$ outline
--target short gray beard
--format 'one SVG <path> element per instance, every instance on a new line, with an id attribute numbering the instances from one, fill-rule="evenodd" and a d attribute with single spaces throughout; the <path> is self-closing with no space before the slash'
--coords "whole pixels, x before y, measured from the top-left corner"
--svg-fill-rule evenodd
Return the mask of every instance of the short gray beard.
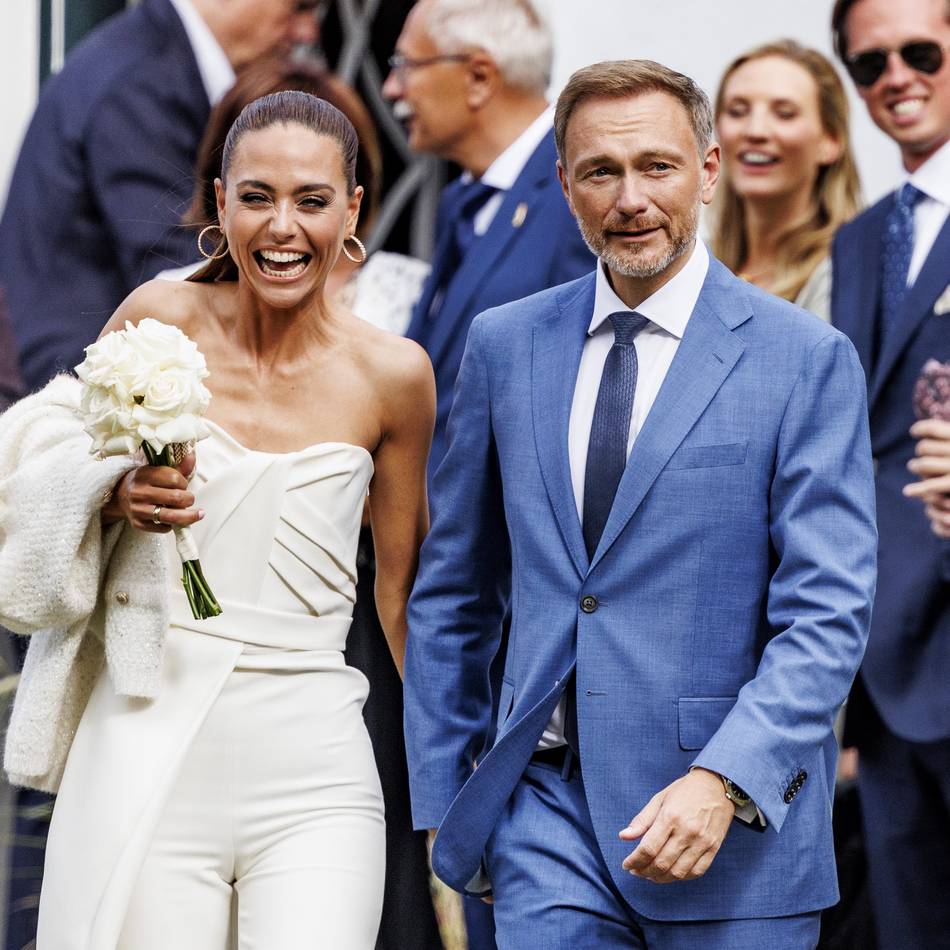
<path id="1" fill-rule="evenodd" d="M 639 263 L 626 256 L 622 256 L 607 249 L 607 243 L 602 232 L 591 229 L 584 221 L 577 219 L 582 238 L 593 255 L 601 259 L 611 271 L 619 275 L 639 279 L 649 279 L 661 274 L 691 246 L 698 232 L 699 211 L 697 207 L 683 231 L 677 236 L 672 237 L 666 253 L 653 260 Z M 634 246 L 628 253 L 638 255 L 643 252 Z"/>

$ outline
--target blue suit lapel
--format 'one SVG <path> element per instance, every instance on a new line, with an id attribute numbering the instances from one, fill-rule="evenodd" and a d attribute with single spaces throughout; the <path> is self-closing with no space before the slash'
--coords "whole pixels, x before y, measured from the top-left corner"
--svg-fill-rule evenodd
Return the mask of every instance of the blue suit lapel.
<path id="1" fill-rule="evenodd" d="M 876 210 L 876 217 L 856 233 L 854 245 L 845 255 L 843 250 L 836 255 L 836 268 L 835 281 L 845 285 L 848 291 L 840 294 L 840 304 L 834 311 L 834 325 L 849 337 L 856 348 L 870 386 L 875 363 L 873 347 L 881 293 L 879 264 L 881 260 L 884 224 L 892 202 L 883 202 Z M 866 278 L 869 261 L 872 278 Z M 847 278 L 843 277 L 841 271 L 847 271 Z"/>
<path id="2" fill-rule="evenodd" d="M 607 523 L 590 565 L 592 570 L 603 557 L 638 508 L 655 480 L 673 453 L 698 420 L 741 356 L 745 345 L 732 331 L 752 315 L 740 281 L 715 260 L 711 260 L 709 272 L 674 359 L 643 427 L 636 440 L 615 497 Z"/>
<path id="3" fill-rule="evenodd" d="M 578 572 L 583 577 L 587 574 L 588 561 L 573 491 L 568 444 L 568 433 L 574 386 L 594 304 L 595 278 L 592 274 L 558 299 L 558 314 L 535 325 L 533 337 L 531 391 L 535 440 L 543 481 L 563 538 Z"/>
<path id="4" fill-rule="evenodd" d="M 888 335 L 876 365 L 869 395 L 869 408 L 873 409 L 887 379 L 924 320 L 930 316 L 937 298 L 946 287 L 950 270 L 950 219 L 948 219 L 941 230 L 917 278 L 906 295 L 899 320 Z"/>
<path id="5" fill-rule="evenodd" d="M 450 347 L 459 332 L 467 332 L 469 320 L 463 318 L 472 316 L 470 302 L 519 230 L 526 217 L 531 215 L 537 204 L 540 185 L 548 184 L 555 172 L 556 152 L 553 141 L 553 133 L 549 133 L 534 152 L 514 184 L 507 192 L 488 230 L 476 242 L 447 288 L 445 299 L 429 336 L 428 352 L 433 363 L 438 363 L 443 352 Z M 526 206 L 525 213 L 516 217 L 515 212 L 522 203 Z"/>

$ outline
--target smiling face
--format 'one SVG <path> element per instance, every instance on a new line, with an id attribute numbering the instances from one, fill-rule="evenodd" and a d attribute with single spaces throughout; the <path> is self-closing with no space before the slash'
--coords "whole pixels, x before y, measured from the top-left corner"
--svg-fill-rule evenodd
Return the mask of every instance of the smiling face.
<path id="1" fill-rule="evenodd" d="M 666 282 L 685 262 L 684 252 L 691 248 L 696 235 L 700 206 L 711 201 L 719 167 L 719 148 L 714 143 L 701 156 L 685 107 L 673 96 L 664 92 L 650 92 L 628 97 L 592 97 L 578 102 L 567 124 L 564 147 L 564 165 L 558 164 L 563 189 L 584 238 L 593 253 L 603 259 L 615 277 Z"/>
<path id="2" fill-rule="evenodd" d="M 800 64 L 781 56 L 766 56 L 747 61 L 735 69 L 727 79 L 721 96 L 722 106 L 717 119 L 717 134 L 722 147 L 725 172 L 734 190 L 742 198 L 773 197 L 812 193 L 820 168 L 840 157 L 842 147 L 823 128 L 820 112 L 818 86 L 811 74 Z"/>
<path id="3" fill-rule="evenodd" d="M 321 290 L 339 255 L 344 240 L 355 233 L 362 190 L 358 187 L 348 196 L 341 151 L 336 141 L 296 124 L 276 124 L 261 130 L 246 132 L 237 143 L 227 173 L 227 183 L 216 182 L 219 219 L 242 282 L 266 304 L 276 309 L 290 309 L 305 303 Z"/>
<path id="4" fill-rule="evenodd" d="M 431 154 L 452 160 L 456 158 L 459 144 L 470 131 L 473 121 L 468 102 L 467 64 L 463 61 L 428 62 L 424 65 L 412 65 L 411 60 L 428 60 L 442 53 L 429 33 L 425 19 L 427 12 L 426 0 L 421 0 L 410 12 L 396 44 L 395 53 L 410 60 L 405 67 L 391 70 L 382 88 L 383 94 L 394 103 L 394 114 L 406 127 L 410 146 L 414 152 Z"/>
<path id="5" fill-rule="evenodd" d="M 912 69 L 905 64 L 897 52 L 890 52 L 886 70 L 872 86 L 857 88 L 872 118 L 882 131 L 899 144 L 906 169 L 913 171 L 950 139 L 950 25 L 947 21 L 947 0 L 859 0 L 848 12 L 845 22 L 845 33 L 848 56 L 876 49 L 896 50 L 912 41 L 931 40 L 943 46 L 944 60 L 940 70 L 930 75 Z"/>

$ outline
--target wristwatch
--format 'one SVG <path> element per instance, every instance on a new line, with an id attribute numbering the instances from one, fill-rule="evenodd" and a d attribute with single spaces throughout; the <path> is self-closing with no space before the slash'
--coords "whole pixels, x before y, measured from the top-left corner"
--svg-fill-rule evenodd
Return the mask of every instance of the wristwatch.
<path id="1" fill-rule="evenodd" d="M 724 785 L 726 797 L 739 809 L 744 808 L 752 803 L 752 797 L 739 786 L 726 777 L 721 776 Z"/>

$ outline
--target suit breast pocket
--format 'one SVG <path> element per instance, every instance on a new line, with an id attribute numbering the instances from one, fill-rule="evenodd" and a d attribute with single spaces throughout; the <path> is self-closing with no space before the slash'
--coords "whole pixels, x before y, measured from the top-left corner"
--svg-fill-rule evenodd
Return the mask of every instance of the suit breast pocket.
<path id="1" fill-rule="evenodd" d="M 727 697 L 681 697 L 678 701 L 678 718 L 679 744 L 682 750 L 698 750 L 704 748 L 737 702 L 737 695 Z"/>
<path id="2" fill-rule="evenodd" d="M 667 471 L 742 465 L 745 461 L 748 449 L 748 441 L 703 445 L 692 445 L 681 447 L 670 459 L 666 467 Z"/>

